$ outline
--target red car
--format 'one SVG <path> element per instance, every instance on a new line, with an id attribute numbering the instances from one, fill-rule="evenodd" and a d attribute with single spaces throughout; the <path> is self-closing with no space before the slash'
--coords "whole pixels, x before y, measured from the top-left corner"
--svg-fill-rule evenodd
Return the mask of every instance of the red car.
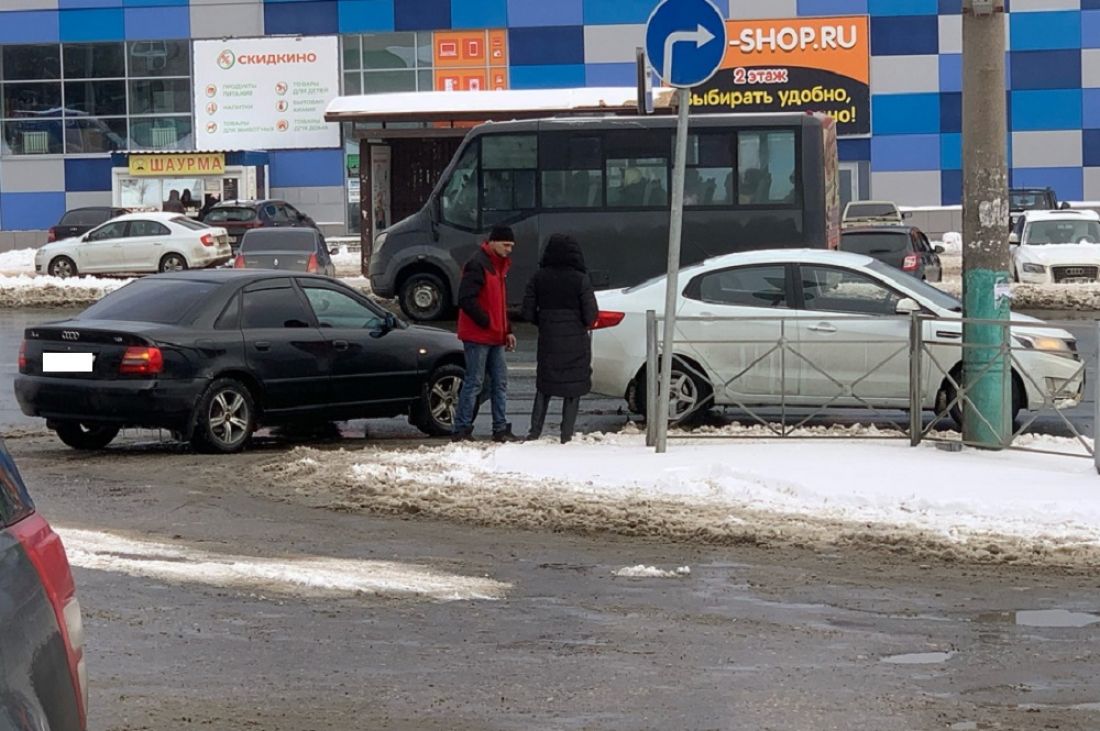
<path id="1" fill-rule="evenodd" d="M 0 439 L 0 729 L 25 730 L 82 731 L 86 729 L 87 687 L 81 612 L 68 562 L 61 540 L 35 509 L 21 477 L 2 439 Z"/>

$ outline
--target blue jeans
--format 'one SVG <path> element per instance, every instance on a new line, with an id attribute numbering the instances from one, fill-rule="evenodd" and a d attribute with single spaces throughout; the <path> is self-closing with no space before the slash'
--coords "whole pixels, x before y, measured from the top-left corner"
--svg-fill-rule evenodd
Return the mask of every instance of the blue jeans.
<path id="1" fill-rule="evenodd" d="M 488 386 L 492 415 L 492 429 L 494 433 L 506 430 L 508 426 L 506 414 L 507 370 L 504 346 L 492 346 L 469 342 L 464 343 L 466 369 L 455 415 L 454 429 L 455 433 L 472 428 L 475 408 L 484 386 Z"/>

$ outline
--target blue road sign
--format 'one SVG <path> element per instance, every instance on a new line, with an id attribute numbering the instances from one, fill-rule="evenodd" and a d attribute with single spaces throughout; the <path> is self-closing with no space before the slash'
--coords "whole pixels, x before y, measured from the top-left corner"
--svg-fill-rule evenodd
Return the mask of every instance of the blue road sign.
<path id="1" fill-rule="evenodd" d="M 678 88 L 689 88 L 707 81 L 721 65 L 726 49 L 726 26 L 721 13 L 709 0 L 665 0 L 651 13 L 646 30 L 646 52 L 655 70 L 665 83 Z"/>

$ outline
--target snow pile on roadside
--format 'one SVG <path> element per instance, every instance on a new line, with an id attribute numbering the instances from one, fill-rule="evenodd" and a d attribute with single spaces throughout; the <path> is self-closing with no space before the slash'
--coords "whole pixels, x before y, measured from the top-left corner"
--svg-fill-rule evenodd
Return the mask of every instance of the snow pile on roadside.
<path id="1" fill-rule="evenodd" d="M 33 248 L 11 250 L 0 254 L 0 273 L 9 274 L 33 274 L 35 270 L 34 265 L 35 254 L 37 250 Z"/>
<path id="2" fill-rule="evenodd" d="M 358 560 L 313 556 L 274 558 L 215 553 L 182 545 L 129 538 L 112 533 L 54 526 L 63 540 L 70 565 L 174 582 L 200 583 L 219 587 L 268 591 L 299 596 L 354 596 L 364 594 L 399 597 L 414 596 L 440 601 L 500 599 L 511 585 L 486 578 L 447 574 L 414 564 L 372 560 Z"/>
<path id="3" fill-rule="evenodd" d="M 943 240 L 939 243 L 945 248 L 945 254 L 961 256 L 962 252 L 962 237 L 960 233 L 956 232 L 948 232 L 943 235 Z"/>
<path id="4" fill-rule="evenodd" d="M 1100 560 L 1100 481 L 1090 460 L 1019 452 L 944 452 L 929 444 L 913 449 L 904 441 L 838 439 L 822 440 L 673 441 L 664 456 L 646 448 L 641 433 L 586 435 L 563 447 L 550 439 L 518 445 L 451 445 L 403 451 L 373 448 L 355 452 L 322 452 L 302 447 L 260 469 L 252 488 L 274 497 L 340 510 L 423 516 L 487 525 L 586 533 L 613 533 L 701 543 L 805 546 L 829 550 L 844 545 L 877 547 L 952 560 L 983 562 L 1088 565 Z M 1070 440 L 1046 437 L 1043 444 L 1068 451 L 1081 446 Z M 833 431 L 854 436 L 873 435 L 873 430 Z"/>
<path id="5" fill-rule="evenodd" d="M 113 279 L 84 276 L 65 279 L 47 276 L 20 276 L 0 276 L 0 307 L 58 307 L 90 304 L 128 283 L 133 279 Z"/>
<path id="6" fill-rule="evenodd" d="M 1026 310 L 1055 310 L 1092 312 L 1100 310 L 1100 283 L 1068 284 L 1039 284 L 1011 283 L 1012 301 L 1012 309 L 1017 311 Z M 933 283 L 936 287 L 958 298 L 962 296 L 962 279 L 953 279 L 938 283 Z"/>
<path id="7" fill-rule="evenodd" d="M 689 566 L 682 566 L 672 570 L 664 570 L 656 567 L 639 564 L 639 565 L 619 569 L 613 572 L 613 576 L 624 578 L 677 578 L 690 576 L 691 571 Z"/>
<path id="8" fill-rule="evenodd" d="M 337 276 L 344 278 L 350 276 L 361 276 L 361 256 L 359 250 L 350 251 L 348 245 L 340 245 L 338 254 L 332 256 Z"/>

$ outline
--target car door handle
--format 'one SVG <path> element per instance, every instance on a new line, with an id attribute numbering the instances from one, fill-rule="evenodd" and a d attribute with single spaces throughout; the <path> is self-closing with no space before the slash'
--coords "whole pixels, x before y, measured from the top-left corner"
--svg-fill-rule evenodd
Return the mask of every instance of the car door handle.
<path id="1" fill-rule="evenodd" d="M 254 341 L 254 347 L 258 350 L 262 351 L 266 351 L 270 350 L 271 344 L 269 341 Z"/>
<path id="2" fill-rule="evenodd" d="M 349 343 L 344 340 L 333 340 L 332 343 L 335 350 L 340 351 L 345 351 L 349 348 Z"/>
<path id="3" fill-rule="evenodd" d="M 810 331 L 826 333 L 833 333 L 837 332 L 837 328 L 827 323 L 818 323 L 818 324 L 809 326 L 808 328 Z"/>

